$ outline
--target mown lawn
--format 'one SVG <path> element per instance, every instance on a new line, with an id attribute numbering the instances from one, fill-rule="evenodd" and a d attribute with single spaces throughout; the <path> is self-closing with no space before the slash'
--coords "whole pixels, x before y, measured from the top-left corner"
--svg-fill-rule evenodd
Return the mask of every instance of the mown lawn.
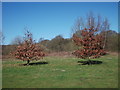
<path id="1" fill-rule="evenodd" d="M 43 62 L 45 61 L 49 63 L 47 64 L 32 65 L 26 66 L 22 66 L 19 64 L 23 64 L 27 62 L 25 62 L 17 60 L 3 60 L 2 83 L 2 87 L 5 88 L 117 88 L 118 86 L 118 57 L 115 55 L 107 55 L 98 59 L 97 60 L 103 61 L 103 63 L 98 65 L 80 65 L 76 62 L 80 60 L 80 59 L 75 58 L 71 58 L 53 57 L 45 57 L 43 60 L 39 61 L 31 61 L 34 62 Z"/>

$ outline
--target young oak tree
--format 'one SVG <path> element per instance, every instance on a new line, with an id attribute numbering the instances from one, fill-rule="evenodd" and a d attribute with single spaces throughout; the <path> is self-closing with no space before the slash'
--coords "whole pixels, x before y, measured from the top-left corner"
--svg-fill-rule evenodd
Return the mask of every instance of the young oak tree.
<path id="1" fill-rule="evenodd" d="M 73 34 L 73 40 L 76 45 L 81 47 L 81 49 L 79 49 L 73 52 L 73 54 L 79 58 L 90 60 L 88 61 L 91 62 L 90 59 L 94 58 L 98 58 L 102 55 L 105 55 L 106 53 L 103 47 L 104 43 L 104 36 L 103 38 L 102 34 L 97 33 L 96 35 L 96 33 L 98 30 L 93 27 L 89 28 L 85 28 L 82 30 L 81 31 L 81 37 L 76 36 L 78 35 Z"/>
<path id="2" fill-rule="evenodd" d="M 90 29 L 88 28 L 95 27 L 93 28 L 97 30 L 97 31 L 93 33 L 102 33 L 104 38 L 104 42 L 102 43 L 104 43 L 103 47 L 105 50 L 106 46 L 108 34 L 108 33 L 106 32 L 110 30 L 110 26 L 109 22 L 107 18 L 104 18 L 99 15 L 96 16 L 93 12 L 87 12 L 89 13 L 85 16 L 87 17 L 79 17 L 76 19 L 74 24 L 72 28 L 72 37 L 74 33 L 75 34 L 80 37 L 81 37 L 81 30 L 83 30 L 85 28 Z"/>
<path id="3" fill-rule="evenodd" d="M 40 49 L 40 45 L 39 47 L 35 42 L 35 40 L 33 40 L 32 36 L 32 32 L 31 34 L 28 30 L 25 34 L 24 40 L 23 43 L 18 45 L 16 51 L 12 54 L 18 59 L 20 59 L 24 61 L 27 61 L 27 65 L 29 65 L 29 62 L 32 60 L 37 60 L 42 58 L 46 55 L 45 54 L 41 48 Z"/>

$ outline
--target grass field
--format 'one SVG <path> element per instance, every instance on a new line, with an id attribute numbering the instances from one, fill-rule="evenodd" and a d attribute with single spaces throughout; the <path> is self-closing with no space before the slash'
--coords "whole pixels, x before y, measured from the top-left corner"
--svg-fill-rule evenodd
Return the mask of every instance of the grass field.
<path id="1" fill-rule="evenodd" d="M 118 57 L 115 55 L 107 55 L 98 59 L 97 60 L 103 61 L 103 63 L 98 65 L 80 65 L 76 62 L 80 60 L 80 59 L 75 58 L 71 58 L 53 57 L 54 56 L 49 57 L 45 57 L 43 60 L 39 61 L 32 61 L 32 63 L 35 62 L 43 62 L 45 61 L 49 63 L 47 64 L 32 65 L 26 66 L 22 66 L 19 64 L 27 63 L 22 61 L 9 59 L 10 60 L 3 60 L 3 64 L 2 79 L 2 87 L 5 88 L 117 88 L 118 86 Z"/>

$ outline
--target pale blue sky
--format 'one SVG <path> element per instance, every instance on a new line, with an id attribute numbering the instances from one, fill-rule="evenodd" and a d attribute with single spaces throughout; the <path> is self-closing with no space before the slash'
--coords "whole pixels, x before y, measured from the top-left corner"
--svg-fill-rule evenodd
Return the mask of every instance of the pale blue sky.
<path id="1" fill-rule="evenodd" d="M 70 38 L 71 28 L 72 27 L 76 18 L 80 16 L 83 17 L 85 17 L 88 12 L 91 11 L 96 15 L 99 14 L 103 17 L 109 18 L 108 19 L 111 25 L 111 29 L 117 31 L 118 33 L 118 3 L 116 2 L 75 2 L 61 2 L 57 3 L 53 2 L 20 2 L 16 3 L 12 2 L 3 2 L 2 5 L 2 19 L 3 23 L 2 27 L 5 37 L 5 44 L 10 44 L 13 39 L 17 36 L 23 36 L 25 26 L 26 27 L 28 27 L 33 34 L 35 40 L 37 41 L 42 37 L 45 39 L 51 39 L 55 37 L 57 35 L 63 35 L 64 38 Z"/>

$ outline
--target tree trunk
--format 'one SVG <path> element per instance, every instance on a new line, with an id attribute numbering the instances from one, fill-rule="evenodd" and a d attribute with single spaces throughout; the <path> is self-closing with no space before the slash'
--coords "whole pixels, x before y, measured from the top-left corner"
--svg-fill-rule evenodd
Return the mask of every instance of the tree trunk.
<path id="1" fill-rule="evenodd" d="M 105 32 L 105 38 L 103 48 L 104 50 L 106 45 L 107 39 L 107 32 Z"/>
<path id="2" fill-rule="evenodd" d="M 88 65 L 91 65 L 92 64 L 92 60 L 91 62 L 90 57 L 88 57 Z"/>
<path id="3" fill-rule="evenodd" d="M 27 60 L 27 65 L 29 65 L 30 60 Z"/>
<path id="4" fill-rule="evenodd" d="M 88 60 L 87 63 L 89 66 L 91 61 L 89 60 Z"/>

